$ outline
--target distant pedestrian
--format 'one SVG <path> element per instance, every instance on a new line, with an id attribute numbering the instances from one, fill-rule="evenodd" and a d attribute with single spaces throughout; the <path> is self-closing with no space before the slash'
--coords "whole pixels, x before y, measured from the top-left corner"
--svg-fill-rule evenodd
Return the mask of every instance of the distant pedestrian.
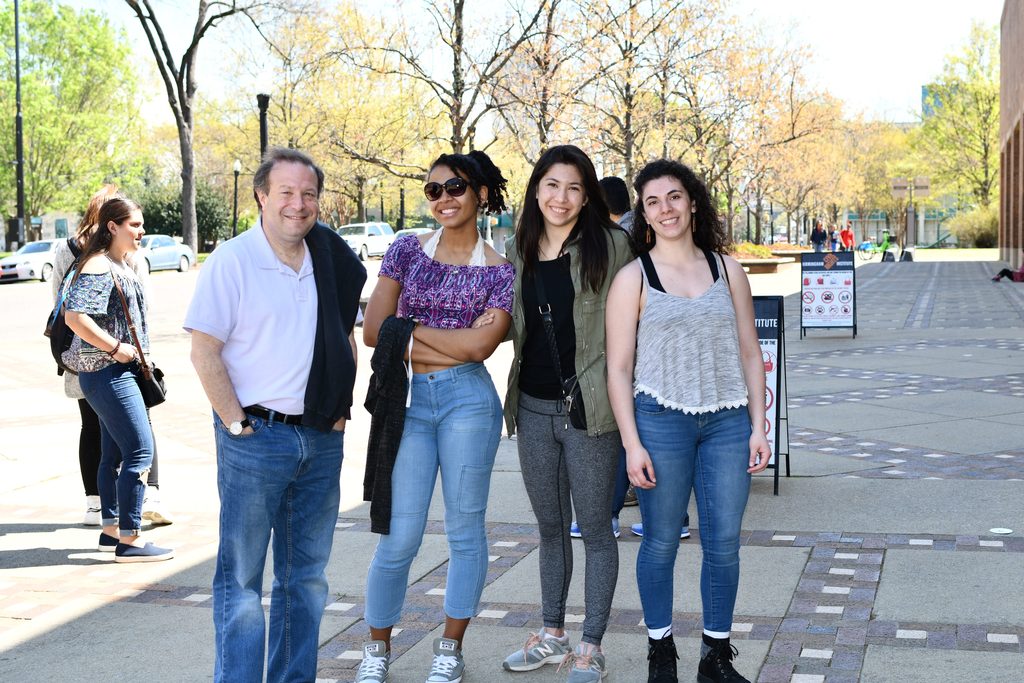
<path id="1" fill-rule="evenodd" d="M 829 231 L 829 239 L 830 251 L 835 252 L 839 250 L 840 240 L 839 232 L 836 226 L 832 225 Z"/>
<path id="2" fill-rule="evenodd" d="M 608 205 L 610 218 L 624 230 L 628 232 L 632 229 L 633 215 L 630 203 L 627 185 L 623 179 L 615 176 L 610 176 L 601 179 L 599 182 Z"/>
<path id="3" fill-rule="evenodd" d="M 814 227 L 810 236 L 810 240 L 813 245 L 815 252 L 823 252 L 828 238 L 827 234 L 822 225 L 821 222 L 817 222 Z"/>
<path id="4" fill-rule="evenodd" d="M 840 232 L 840 237 L 842 249 L 844 251 L 853 251 L 855 242 L 855 238 L 851 222 L 847 220 L 847 223 Z"/>
<path id="5" fill-rule="evenodd" d="M 637 582 L 649 639 L 649 683 L 677 681 L 676 650 L 672 636 L 673 574 L 678 552 L 679 536 L 691 491 L 697 499 L 702 554 L 701 589 L 704 628 L 697 680 L 707 683 L 745 683 L 731 664 L 737 653 L 729 641 L 739 580 L 740 529 L 753 474 L 766 468 L 771 453 L 765 434 L 765 371 L 756 331 L 750 285 L 740 264 L 722 253 L 727 241 L 706 188 L 690 169 L 675 161 L 657 160 L 642 168 L 634 184 L 638 197 L 632 241 L 642 256 L 624 267 L 614 280 L 606 307 L 616 315 L 607 319 L 608 391 L 627 453 L 629 480 L 636 486 L 645 529 L 637 561 Z"/>
<path id="6" fill-rule="evenodd" d="M 79 466 L 86 497 L 86 503 L 83 524 L 87 526 L 101 526 L 101 509 L 97 478 L 101 456 L 101 430 L 99 418 L 84 397 L 76 374 L 64 372 L 64 388 L 66 396 L 77 400 L 80 413 L 81 425 L 78 447 Z M 74 236 L 57 242 L 54 252 L 54 271 L 52 279 L 52 291 L 55 301 L 67 274 L 79 259 L 96 229 L 99 209 L 107 199 L 121 196 L 116 185 L 108 184 L 92 195 Z M 172 524 L 171 514 L 161 504 L 159 488 L 158 453 L 154 439 L 152 464 L 146 480 L 146 491 L 143 503 L 143 520 L 158 525 Z M 140 267 L 138 260 L 132 258 L 128 260 L 145 293 L 149 288 L 149 278 L 145 267 Z"/>
<path id="7" fill-rule="evenodd" d="M 214 681 L 263 681 L 265 662 L 268 681 L 313 681 L 316 677 L 319 627 L 329 594 L 325 570 L 331 552 L 339 505 L 344 430 L 350 409 L 356 372 L 356 348 L 353 331 L 366 272 L 356 255 L 334 231 L 317 220 L 325 175 L 308 155 L 295 149 L 270 148 L 252 179 L 261 217 L 253 228 L 219 246 L 202 267 L 184 325 L 192 337 L 192 362 L 213 409 L 220 505 L 219 540 L 213 587 L 215 646 Z M 274 564 L 269 613 L 269 654 L 264 657 L 266 625 L 262 600 L 264 567 L 269 543 L 273 543 Z"/>
<path id="8" fill-rule="evenodd" d="M 101 458 L 97 474 L 102 530 L 99 539 L 99 550 L 114 550 L 116 562 L 131 563 L 172 559 L 174 551 L 141 540 L 142 512 L 146 477 L 153 460 L 153 435 L 137 380 L 140 354 L 150 353 L 144 288 L 132 268 L 130 256 L 138 250 L 145 231 L 141 207 L 131 199 L 115 196 L 103 202 L 96 217 L 96 227 L 85 246 L 66 301 L 66 324 L 75 334 L 69 350 L 63 355 L 66 365 L 78 372 L 81 391 L 100 421 Z"/>

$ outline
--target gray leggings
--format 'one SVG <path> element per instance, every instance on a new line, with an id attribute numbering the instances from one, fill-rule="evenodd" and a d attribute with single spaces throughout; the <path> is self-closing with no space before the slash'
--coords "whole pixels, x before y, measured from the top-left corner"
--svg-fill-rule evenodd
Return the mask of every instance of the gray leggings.
<path id="1" fill-rule="evenodd" d="M 611 527 L 611 510 L 621 439 L 617 431 L 590 438 L 585 431 L 566 426 L 564 413 L 559 411 L 560 401 L 542 400 L 521 393 L 518 414 L 518 449 L 523 479 L 539 526 L 540 538 L 540 573 L 544 627 L 564 628 L 567 597 L 573 569 L 573 554 L 569 529 L 573 516 L 573 503 L 584 544 L 586 562 L 585 575 L 585 616 L 582 640 L 599 646 L 606 629 L 618 573 L 618 549 Z"/>

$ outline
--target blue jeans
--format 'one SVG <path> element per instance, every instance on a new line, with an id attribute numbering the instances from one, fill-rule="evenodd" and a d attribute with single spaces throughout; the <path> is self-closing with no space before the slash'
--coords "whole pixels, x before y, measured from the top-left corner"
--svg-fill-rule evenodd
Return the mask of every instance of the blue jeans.
<path id="1" fill-rule="evenodd" d="M 700 586 L 705 631 L 730 632 L 738 585 L 740 532 L 752 477 L 747 473 L 751 427 L 747 407 L 727 409 L 693 415 L 661 406 L 649 395 L 642 393 L 635 398 L 635 412 L 639 436 L 653 463 L 657 484 L 653 489 L 636 489 L 645 531 L 637 559 L 636 573 L 646 626 L 652 630 L 672 625 L 673 572 L 691 489 L 696 497 L 702 553 Z"/>
<path id="2" fill-rule="evenodd" d="M 313 681 L 316 677 L 319 626 L 329 593 L 325 570 L 330 555 L 340 500 L 339 480 L 343 455 L 343 432 L 324 433 L 307 427 L 286 425 L 249 416 L 254 434 L 234 437 L 214 415 L 218 466 L 217 479 L 220 501 L 219 542 L 213 588 L 213 610 L 216 644 L 214 681 L 256 682 L 263 681 L 265 621 L 261 600 L 268 543 L 273 543 L 274 577 L 271 594 L 267 681 Z"/>
<path id="3" fill-rule="evenodd" d="M 121 537 L 139 534 L 142 524 L 142 507 L 145 490 L 144 478 L 152 463 L 154 446 L 152 430 L 131 364 L 115 363 L 97 371 L 79 373 L 79 380 L 84 396 L 99 418 L 100 428 L 101 457 L 97 477 L 101 506 L 102 525 L 107 526 L 118 524 Z"/>
<path id="4" fill-rule="evenodd" d="M 446 616 L 457 619 L 472 618 L 476 613 L 489 565 L 485 521 L 490 479 L 501 431 L 502 406 L 487 370 L 481 363 L 470 363 L 431 373 L 418 373 L 413 376 L 411 404 L 406 413 L 403 435 L 392 474 L 390 534 L 381 535 L 368 572 L 365 617 L 368 626 L 387 629 L 399 621 L 407 589 L 409 570 L 421 544 L 437 475 L 440 470 L 445 508 L 445 530 L 450 551 L 444 607 Z"/>

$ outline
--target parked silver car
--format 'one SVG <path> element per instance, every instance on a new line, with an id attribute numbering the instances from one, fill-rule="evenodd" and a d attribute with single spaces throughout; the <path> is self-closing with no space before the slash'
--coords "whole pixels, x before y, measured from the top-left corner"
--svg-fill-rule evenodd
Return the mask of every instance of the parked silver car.
<path id="1" fill-rule="evenodd" d="M 337 228 L 337 232 L 358 255 L 361 260 L 365 261 L 370 256 L 383 256 L 395 239 L 395 232 L 388 223 L 382 222 L 351 223 Z"/>
<path id="2" fill-rule="evenodd" d="M 152 234 L 143 236 L 141 246 L 134 258 L 150 272 L 158 270 L 176 269 L 182 272 L 187 272 L 196 259 L 190 247 L 179 242 L 169 235 Z M 145 260 L 139 262 L 140 258 Z"/>

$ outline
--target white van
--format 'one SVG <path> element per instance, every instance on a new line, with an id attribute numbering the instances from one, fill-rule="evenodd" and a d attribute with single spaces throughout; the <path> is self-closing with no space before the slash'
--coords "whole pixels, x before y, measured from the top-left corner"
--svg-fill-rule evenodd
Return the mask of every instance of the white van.
<path id="1" fill-rule="evenodd" d="M 349 224 L 339 227 L 336 231 L 357 254 L 361 260 L 365 261 L 370 256 L 383 256 L 394 240 L 395 234 L 391 226 L 384 222 L 366 222 Z"/>

